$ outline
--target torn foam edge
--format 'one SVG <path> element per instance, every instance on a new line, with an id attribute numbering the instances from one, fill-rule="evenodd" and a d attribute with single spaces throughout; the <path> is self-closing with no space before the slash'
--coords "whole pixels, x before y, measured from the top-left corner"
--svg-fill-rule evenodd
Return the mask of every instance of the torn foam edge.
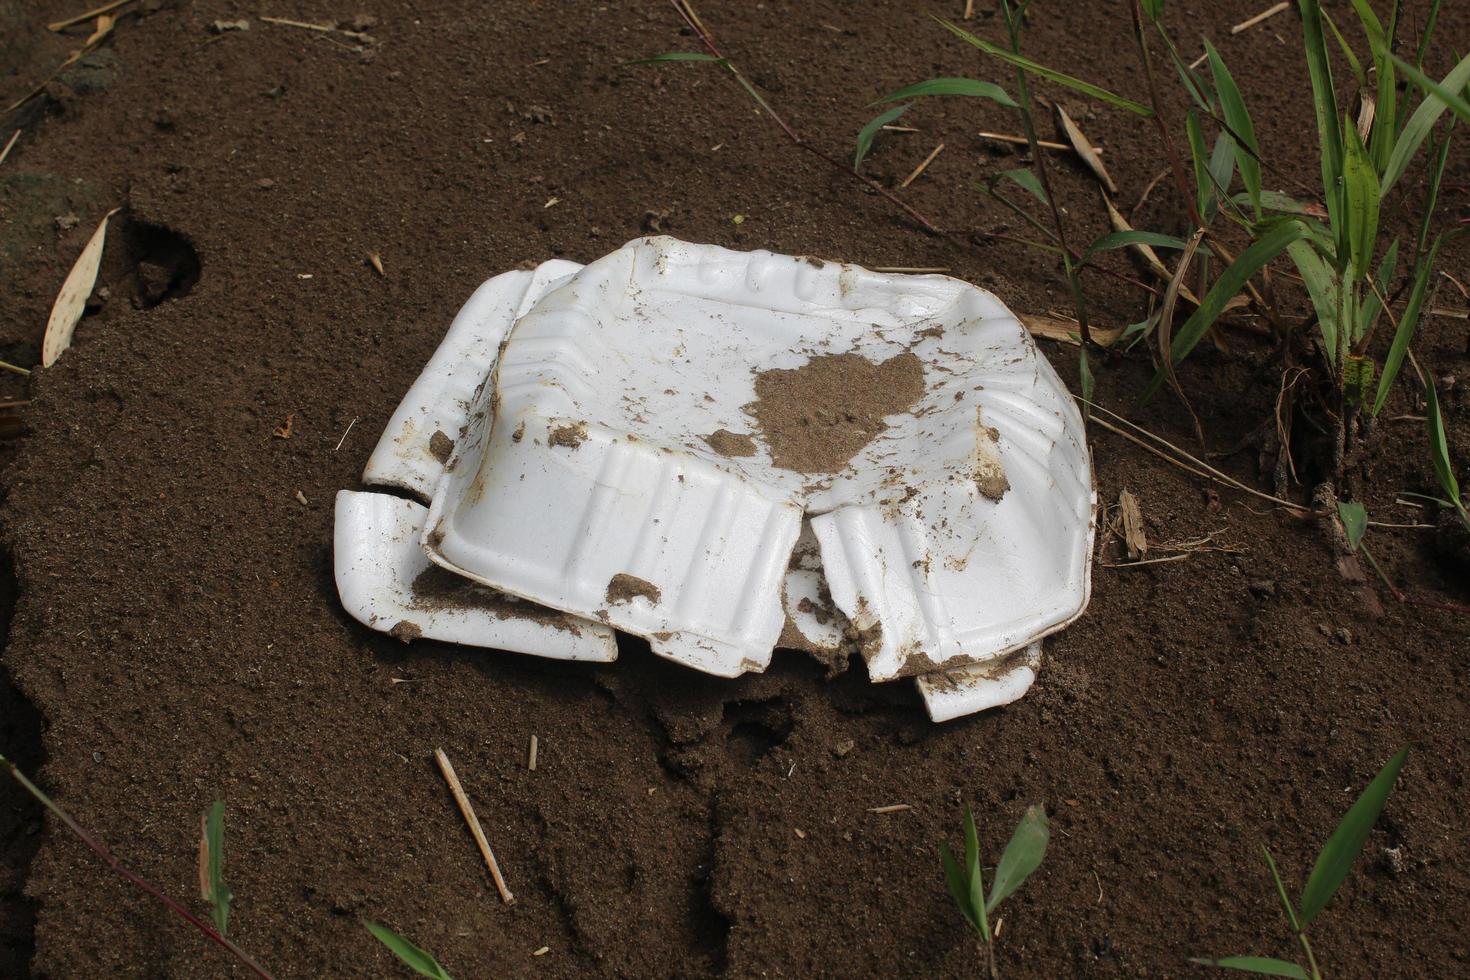
<path id="1" fill-rule="evenodd" d="M 607 627 L 469 584 L 425 599 L 414 588 L 433 567 L 419 543 L 429 508 L 385 493 L 341 491 L 337 500 L 334 565 L 339 594 L 347 611 L 365 625 L 407 641 L 420 637 L 559 659 L 611 662 L 617 656 L 615 637 Z M 400 489 L 427 499 L 441 475 L 479 387 L 491 375 L 502 344 L 515 320 L 553 283 L 581 268 L 577 263 L 553 259 L 530 271 L 507 272 L 483 283 L 460 310 L 433 355 L 394 412 L 364 470 L 364 484 Z"/>
<path id="2" fill-rule="evenodd" d="M 896 506 L 848 502 L 809 519 L 821 547 L 822 567 L 837 606 L 849 617 L 863 640 L 863 654 L 875 682 L 993 661 L 1068 625 L 1084 612 L 1090 595 L 1091 554 L 1095 531 L 1096 497 L 1080 412 L 1053 369 L 1009 311 L 992 295 L 975 289 L 965 321 L 984 359 L 968 377 L 977 404 L 975 456 L 970 462 L 976 486 L 953 480 L 930 480 Z"/>
<path id="3" fill-rule="evenodd" d="M 1030 689 L 1040 669 L 1042 645 L 1038 639 L 1025 647 L 993 661 L 917 676 L 915 681 L 930 719 L 937 723 L 999 707 L 1016 701 Z"/>
<path id="4" fill-rule="evenodd" d="M 555 282 L 581 269 L 578 263 L 553 259 L 530 271 L 514 271 L 495 276 L 481 285 L 459 311 L 442 341 L 392 415 L 364 469 L 363 483 L 407 490 L 426 502 L 432 495 L 481 385 L 491 376 L 502 346 L 514 322 Z"/>
<path id="5" fill-rule="evenodd" d="M 431 563 L 418 542 L 428 511 L 424 505 L 386 493 L 339 491 L 335 508 L 334 575 L 343 606 L 356 621 L 406 642 L 423 638 L 567 660 L 609 662 L 617 658 L 616 638 L 606 627 L 511 598 L 464 580 L 443 581 L 449 577 Z"/>

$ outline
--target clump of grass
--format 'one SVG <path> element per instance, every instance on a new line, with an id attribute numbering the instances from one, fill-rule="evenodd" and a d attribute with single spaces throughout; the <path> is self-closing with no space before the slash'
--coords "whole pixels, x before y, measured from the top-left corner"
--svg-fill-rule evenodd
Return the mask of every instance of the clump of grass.
<path id="1" fill-rule="evenodd" d="M 218 930 L 198 917 L 151 882 L 129 869 L 102 844 L 88 833 L 63 809 L 29 779 L 4 755 L 0 753 L 0 769 L 6 772 L 32 797 L 44 807 L 90 850 L 119 875 L 151 896 L 202 933 L 209 939 L 226 950 L 252 973 L 263 980 L 272 980 L 271 975 L 247 953 Z"/>
<path id="2" fill-rule="evenodd" d="M 993 979 L 999 975 L 994 950 L 996 939 L 989 915 L 1034 872 L 1043 860 L 1049 839 L 1049 828 L 1044 809 L 1037 804 L 1027 809 L 1000 858 L 987 897 L 981 865 L 977 831 L 972 812 L 967 807 L 964 819 L 964 846 L 963 863 L 958 862 L 946 842 L 941 844 L 941 856 L 948 888 L 962 915 L 979 936 L 989 974 Z"/>
<path id="3" fill-rule="evenodd" d="M 1307 935 L 1308 927 L 1327 906 L 1354 866 L 1407 758 L 1408 750 L 1406 746 L 1384 765 L 1343 818 L 1320 852 L 1298 900 L 1293 904 L 1269 849 L 1263 846 L 1263 854 L 1295 939 L 1302 952 L 1304 964 L 1271 957 L 1238 956 L 1215 959 L 1192 959 L 1197 964 L 1256 974 L 1310 980 L 1322 980 L 1323 975 Z"/>
<path id="4" fill-rule="evenodd" d="M 1136 329 L 1151 333 L 1162 364 L 1150 392 L 1168 382 L 1184 400 L 1174 371 L 1241 296 L 1270 324 L 1284 356 L 1316 360 L 1319 377 L 1335 395 L 1320 400 L 1335 434 L 1330 474 L 1341 479 L 1345 455 L 1367 417 L 1380 413 L 1412 342 L 1439 248 L 1458 228 L 1434 232 L 1433 219 L 1450 143 L 1449 126 L 1435 136 L 1446 109 L 1470 121 L 1470 106 L 1460 95 L 1470 80 L 1470 55 L 1437 83 L 1421 71 L 1440 1 L 1436 0 L 1412 65 L 1396 55 L 1400 4 L 1395 1 L 1385 24 L 1364 0 L 1350 0 L 1369 46 L 1368 71 L 1317 0 L 1299 0 L 1317 131 L 1325 210 L 1265 188 L 1265 176 L 1278 170 L 1262 153 L 1249 110 L 1222 55 L 1205 39 L 1207 76 L 1186 64 L 1163 25 L 1164 0 L 1136 0 L 1132 5 L 1135 40 L 1150 96 L 1146 105 L 1022 57 L 1019 26 L 1032 1 L 1001 3 L 1009 45 L 1002 46 L 940 19 L 938 23 L 962 40 L 1015 70 L 1020 115 L 1031 158 L 1030 170 L 1005 171 L 983 188 L 1047 237 L 1035 245 L 1062 255 L 1084 341 L 1087 321 L 1077 262 L 1050 191 L 1044 154 L 1038 151 L 1026 78 L 1033 75 L 1110 106 L 1153 119 L 1188 216 L 1189 232 L 1181 238 L 1128 236 L 1109 243 L 1184 250 L 1159 303 Z M 1405 242 L 1380 233 L 1386 198 L 1427 143 L 1433 145 L 1428 197 L 1417 234 Z M 1150 51 L 1151 24 L 1191 101 L 1184 120 L 1190 164 L 1187 168 L 1162 110 Z M 1277 258 L 1292 262 L 1314 310 L 1311 322 L 1299 323 L 1281 313 L 1268 282 L 1254 283 Z M 1323 24 L 1341 47 L 1360 93 L 1356 118 L 1340 113 Z M 1027 190 L 1052 212 L 1050 228 L 995 190 L 1006 179 Z M 1368 351 L 1383 318 L 1393 322 L 1394 337 L 1380 372 Z M 1400 253 L 1409 255 L 1408 300 L 1396 318 L 1392 310 Z M 908 87 L 879 101 L 909 94 L 950 94 L 930 82 Z M 1183 294 L 1195 308 L 1175 330 L 1174 300 Z M 1226 229 L 1245 234 L 1248 243 L 1238 256 L 1222 239 Z M 1193 262 L 1199 278 L 1198 300 L 1181 287 Z M 1411 113 L 1407 102 L 1415 90 L 1423 96 Z M 1217 130 L 1212 149 L 1206 136 L 1207 125 Z M 1243 192 L 1230 192 L 1237 172 Z"/>
<path id="5" fill-rule="evenodd" d="M 419 975 L 436 980 L 453 980 L 450 975 L 434 956 L 392 930 L 375 922 L 364 920 L 363 924 L 367 930 L 394 954 L 403 963 Z"/>

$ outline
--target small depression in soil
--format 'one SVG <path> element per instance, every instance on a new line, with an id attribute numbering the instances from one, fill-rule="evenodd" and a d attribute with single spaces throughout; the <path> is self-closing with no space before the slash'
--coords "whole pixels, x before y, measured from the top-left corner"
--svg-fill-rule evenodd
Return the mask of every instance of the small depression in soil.
<path id="1" fill-rule="evenodd" d="M 911 352 L 903 352 L 878 364 L 854 353 L 815 356 L 799 368 L 758 371 L 755 377 L 756 399 L 744 409 L 757 420 L 758 433 L 770 449 L 775 467 L 802 473 L 836 473 L 886 428 L 885 418 L 909 410 L 925 391 L 922 362 Z"/>

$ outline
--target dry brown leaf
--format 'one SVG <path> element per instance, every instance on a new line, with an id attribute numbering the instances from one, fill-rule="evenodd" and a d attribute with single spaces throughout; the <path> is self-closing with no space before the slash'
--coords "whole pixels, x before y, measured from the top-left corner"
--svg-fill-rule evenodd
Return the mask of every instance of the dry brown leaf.
<path id="1" fill-rule="evenodd" d="M 209 853 L 207 815 L 201 815 L 200 822 L 201 827 L 198 852 L 198 867 L 201 898 L 207 901 L 211 899 L 212 892 L 209 871 Z"/>
<path id="2" fill-rule="evenodd" d="M 113 209 L 104 216 L 73 266 L 63 284 L 51 311 L 43 340 L 42 351 L 42 367 L 50 367 L 62 353 L 70 346 L 75 329 L 84 311 L 87 300 L 95 284 L 102 254 L 109 220 L 119 209 Z"/>
<path id="3" fill-rule="evenodd" d="M 290 439 L 292 434 L 294 422 L 294 413 L 289 413 L 282 425 L 274 428 L 272 434 L 274 437 L 282 439 Z"/>
<path id="4" fill-rule="evenodd" d="M 1147 554 L 1148 546 L 1140 504 L 1135 495 L 1125 488 L 1120 493 L 1118 502 L 1123 532 L 1123 537 L 1129 559 L 1139 560 Z"/>
<path id="5" fill-rule="evenodd" d="M 1077 322 L 1043 315 L 1017 314 L 1018 318 L 1024 327 L 1034 336 L 1080 346 L 1080 327 Z M 1107 347 L 1116 342 L 1122 334 L 1124 328 L 1120 327 L 1105 329 L 1090 325 L 1091 339 L 1100 346 Z"/>
<path id="6" fill-rule="evenodd" d="M 1062 130 L 1077 153 L 1093 172 L 1110 194 L 1116 195 L 1119 190 L 1108 173 L 1095 149 L 1061 105 L 1057 103 L 1054 107 Z"/>
<path id="7" fill-rule="evenodd" d="M 386 273 L 379 253 L 375 251 L 368 254 L 368 260 L 370 264 L 380 277 L 386 277 Z"/>

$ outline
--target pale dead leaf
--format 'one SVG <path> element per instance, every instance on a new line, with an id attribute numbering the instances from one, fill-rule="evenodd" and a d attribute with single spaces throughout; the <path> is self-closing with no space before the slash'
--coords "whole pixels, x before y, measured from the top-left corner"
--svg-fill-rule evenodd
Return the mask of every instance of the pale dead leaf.
<path id="1" fill-rule="evenodd" d="M 1148 546 L 1140 504 L 1135 495 L 1125 488 L 1120 493 L 1118 503 L 1122 525 L 1124 542 L 1130 559 L 1139 560 L 1147 554 Z"/>
<path id="2" fill-rule="evenodd" d="M 205 900 L 210 900 L 212 892 L 210 885 L 209 864 L 209 853 L 207 825 L 207 815 L 201 815 L 200 822 L 201 827 L 198 854 L 198 867 L 201 898 Z"/>
<path id="3" fill-rule="evenodd" d="M 63 284 L 51 311 L 43 340 L 42 351 L 42 367 L 50 367 L 70 345 L 76 327 L 84 311 L 86 302 L 95 284 L 102 254 L 109 220 L 119 209 L 113 209 L 104 216 L 73 266 Z"/>
<path id="4" fill-rule="evenodd" d="M 1059 103 L 1054 106 L 1061 128 L 1076 152 L 1093 172 L 1110 194 L 1116 195 L 1119 190 L 1108 173 L 1094 147 Z"/>
<path id="5" fill-rule="evenodd" d="M 1044 315 L 1024 314 L 1016 314 L 1022 325 L 1034 336 L 1080 346 L 1080 327 L 1077 322 Z M 1091 338 L 1098 346 L 1109 347 L 1122 335 L 1124 327 L 1102 328 L 1092 325 L 1090 328 Z"/>

